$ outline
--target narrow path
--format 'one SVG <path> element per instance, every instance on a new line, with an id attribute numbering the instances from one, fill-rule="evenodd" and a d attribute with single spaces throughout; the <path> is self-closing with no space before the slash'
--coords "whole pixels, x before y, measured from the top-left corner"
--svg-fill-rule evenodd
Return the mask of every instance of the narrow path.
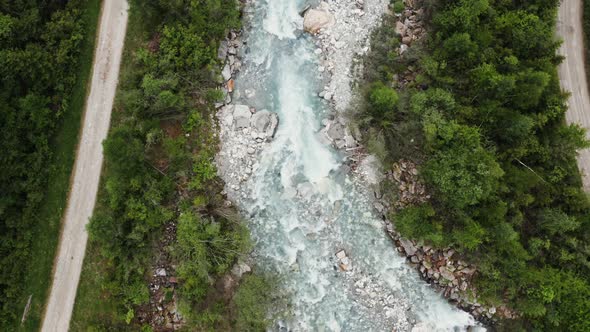
<path id="1" fill-rule="evenodd" d="M 560 5 L 558 17 L 557 32 L 558 36 L 563 39 L 563 43 L 558 53 L 566 57 L 564 61 L 560 66 L 559 71 L 560 83 L 563 90 L 571 92 L 571 96 L 568 102 L 569 108 L 566 114 L 566 119 L 568 123 L 576 123 L 587 129 L 590 129 L 590 99 L 586 77 L 584 57 L 584 36 L 582 20 L 582 0 L 562 0 Z M 577 159 L 579 168 L 582 175 L 583 184 L 585 192 L 590 192 L 590 149 L 585 149 L 580 151 Z M 590 135 L 589 131 L 586 135 Z"/>
<path id="2" fill-rule="evenodd" d="M 68 330 L 74 304 L 88 237 L 86 226 L 94 208 L 99 182 L 103 158 L 102 142 L 107 136 L 112 108 L 115 95 L 128 18 L 128 5 L 126 0 L 104 0 L 102 9 L 98 41 L 94 62 L 90 94 L 87 100 L 84 121 L 75 164 L 75 168 L 57 256 L 54 265 L 54 276 L 42 326 L 42 331 L 61 332 Z"/>

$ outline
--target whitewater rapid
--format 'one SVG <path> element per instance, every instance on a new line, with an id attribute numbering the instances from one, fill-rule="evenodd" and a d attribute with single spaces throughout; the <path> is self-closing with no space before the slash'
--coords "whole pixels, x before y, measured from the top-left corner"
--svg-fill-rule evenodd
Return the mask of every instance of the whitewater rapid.
<path id="1" fill-rule="evenodd" d="M 398 254 L 383 229 L 383 224 L 372 211 L 371 195 L 362 177 L 351 174 L 343 163 L 345 157 L 319 139 L 321 120 L 329 116 L 331 111 L 328 104 L 317 96 L 325 83 L 318 79 L 318 58 L 312 37 L 302 32 L 302 19 L 297 12 L 306 6 L 306 0 L 259 0 L 246 7 L 245 46 L 241 49 L 244 65 L 236 81 L 235 102 L 275 112 L 279 115 L 280 123 L 275 138 L 256 155 L 257 160 L 251 167 L 252 175 L 238 187 L 228 188 L 228 194 L 245 213 L 255 246 L 252 256 L 258 267 L 279 275 L 280 286 L 289 299 L 289 307 L 275 309 L 282 313 L 271 326 L 271 330 L 310 331 L 419 331 L 463 330 L 475 324 L 472 317 L 449 304 L 420 279 Z M 227 127 L 226 137 L 222 137 L 222 158 L 234 158 L 241 153 L 228 135 L 246 133 Z M 351 262 L 349 271 L 340 270 L 335 254 L 343 248 Z M 229 184 L 233 181 L 232 169 L 220 173 Z M 365 6 L 371 6 L 372 0 L 365 0 Z"/>

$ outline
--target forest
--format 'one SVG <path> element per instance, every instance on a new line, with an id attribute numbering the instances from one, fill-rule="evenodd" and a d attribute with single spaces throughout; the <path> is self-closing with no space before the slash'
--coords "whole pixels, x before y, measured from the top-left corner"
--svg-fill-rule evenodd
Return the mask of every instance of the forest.
<path id="1" fill-rule="evenodd" d="M 94 40 L 95 22 L 98 15 L 98 2 L 93 0 L 52 1 L 20 0 L 16 1 L 0 1 L 0 127 L 0 187 L 2 191 L 0 198 L 0 326 L 11 326 L 20 319 L 29 293 L 34 294 L 33 320 L 38 319 L 43 304 L 37 301 L 45 295 L 58 235 L 60 214 L 65 204 L 66 194 L 86 88 L 84 81 L 89 74 Z M 51 182 L 53 189 L 47 189 Z"/>
<path id="2" fill-rule="evenodd" d="M 110 133 L 104 144 L 105 163 L 97 207 L 89 226 L 90 242 L 71 328 L 75 330 L 149 330 L 158 326 L 151 317 L 149 305 L 154 295 L 149 288 L 155 264 L 165 264 L 168 275 L 173 275 L 178 284 L 165 287 L 164 305 L 175 302 L 187 328 L 200 330 L 237 328 L 244 330 L 265 328 L 266 320 L 266 306 L 270 300 L 267 294 L 258 290 L 270 287 L 266 278 L 255 274 L 247 276 L 229 300 L 215 285 L 251 247 L 248 233 L 235 210 L 224 205 L 223 184 L 217 177 L 213 159 L 217 150 L 212 117 L 215 111 L 214 103 L 224 96 L 218 89 L 221 64 L 217 57 L 217 49 L 231 28 L 240 28 L 240 12 L 237 2 L 220 0 L 194 1 L 163 1 L 131 1 L 129 26 L 119 88 Z M 95 303 L 109 303 L 98 309 Z"/>
<path id="3" fill-rule="evenodd" d="M 402 235 L 439 247 L 453 247 L 479 268 L 476 280 L 479 300 L 492 305 L 507 304 L 520 314 L 520 319 L 502 322 L 499 328 L 507 330 L 540 330 L 589 331 L 590 326 L 590 206 L 587 195 L 583 192 L 575 158 L 577 149 L 589 147 L 583 128 L 565 123 L 567 94 L 560 90 L 556 66 L 563 60 L 555 54 L 560 42 L 554 38 L 558 0 L 501 1 L 485 0 L 425 1 L 429 33 L 427 39 L 400 58 L 392 52 L 399 41 L 389 24 L 376 33 L 373 42 L 375 50 L 368 60 L 366 103 L 358 121 L 369 135 L 368 141 L 389 165 L 402 158 L 410 159 L 420 165 L 420 173 L 432 196 L 428 202 L 396 211 L 391 218 Z M 409 69 L 419 72 L 415 82 L 405 87 L 398 86 L 393 75 Z"/>

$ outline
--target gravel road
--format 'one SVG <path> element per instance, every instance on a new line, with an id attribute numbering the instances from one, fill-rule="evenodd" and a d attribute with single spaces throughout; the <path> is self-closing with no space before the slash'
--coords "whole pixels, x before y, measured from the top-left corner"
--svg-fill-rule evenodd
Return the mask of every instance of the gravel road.
<path id="1" fill-rule="evenodd" d="M 582 0 L 562 0 L 559 11 L 557 29 L 558 36 L 564 40 L 563 44 L 560 48 L 559 53 L 566 57 L 564 61 L 559 68 L 559 74 L 561 87 L 566 91 L 571 91 L 571 96 L 568 102 L 569 108 L 566 114 L 566 120 L 570 123 L 576 123 L 587 129 L 590 129 L 590 100 L 586 78 L 584 56 L 584 46 L 582 18 Z M 579 150 L 578 161 L 578 166 L 582 174 L 584 189 L 586 192 L 590 192 L 590 154 L 590 149 Z"/>
<path id="2" fill-rule="evenodd" d="M 68 330 L 77 291 L 88 236 L 86 226 L 93 212 L 99 183 L 103 157 L 102 143 L 108 132 L 113 102 L 115 95 L 128 18 L 128 5 L 126 0 L 105 0 L 103 3 L 97 47 L 95 55 L 90 93 L 87 100 L 81 138 L 78 149 L 73 178 L 57 255 L 54 265 L 54 276 L 42 326 L 42 331 L 63 332 Z"/>

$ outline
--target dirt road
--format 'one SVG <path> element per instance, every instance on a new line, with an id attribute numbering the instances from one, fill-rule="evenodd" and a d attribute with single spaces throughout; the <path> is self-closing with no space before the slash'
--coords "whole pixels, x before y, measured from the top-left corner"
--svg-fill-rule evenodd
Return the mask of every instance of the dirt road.
<path id="1" fill-rule="evenodd" d="M 97 47 L 95 55 L 90 93 L 87 100 L 81 138 L 78 149 L 70 192 L 57 255 L 54 265 L 54 276 L 41 331 L 56 332 L 63 332 L 68 330 L 78 286 L 88 235 L 85 228 L 94 208 L 103 160 L 102 141 L 106 138 L 109 128 L 111 113 L 117 85 L 120 65 L 126 30 L 128 14 L 128 5 L 126 0 L 104 0 L 102 9 Z"/>
<path id="2" fill-rule="evenodd" d="M 571 96 L 568 102 L 569 108 L 566 114 L 566 120 L 570 123 L 576 123 L 587 129 L 590 129 L 590 100 L 586 78 L 584 58 L 584 41 L 582 19 L 582 0 L 562 0 L 559 11 L 557 30 L 558 36 L 564 40 L 559 52 L 566 57 L 564 61 L 559 68 L 559 74 L 561 87 L 566 91 L 571 91 Z M 590 192 L 590 149 L 579 150 L 578 161 L 578 166 L 582 174 L 584 189 L 586 192 Z"/>

